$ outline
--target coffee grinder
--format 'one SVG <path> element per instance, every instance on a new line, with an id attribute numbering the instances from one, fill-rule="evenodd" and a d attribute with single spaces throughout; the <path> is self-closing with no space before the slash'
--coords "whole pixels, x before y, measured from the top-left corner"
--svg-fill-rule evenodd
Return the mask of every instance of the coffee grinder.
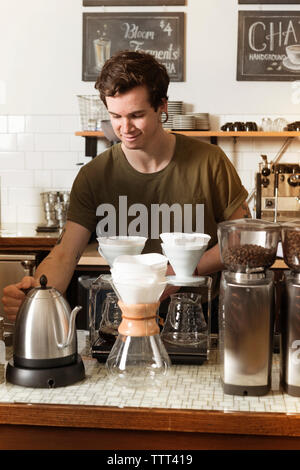
<path id="1" fill-rule="evenodd" d="M 255 219 L 242 219 L 222 222 L 218 226 L 218 237 L 222 261 L 225 267 L 221 278 L 219 304 L 219 346 L 221 373 L 221 377 L 224 393 L 238 395 L 260 396 L 269 392 L 271 385 L 271 367 L 273 343 L 274 321 L 274 294 L 273 273 L 268 269 L 275 261 L 280 232 L 280 226 L 274 223 Z"/>
<path id="2" fill-rule="evenodd" d="M 288 394 L 299 397 L 300 395 L 300 358 L 299 354 L 300 338 L 300 220 L 283 224 L 281 232 L 284 260 L 290 270 L 284 272 L 284 292 L 281 310 L 281 382 L 284 389 Z"/>

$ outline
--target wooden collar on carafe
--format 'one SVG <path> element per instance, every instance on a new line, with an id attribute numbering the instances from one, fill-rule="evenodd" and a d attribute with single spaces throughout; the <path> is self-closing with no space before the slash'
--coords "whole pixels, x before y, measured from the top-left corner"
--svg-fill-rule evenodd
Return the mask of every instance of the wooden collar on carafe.
<path id="1" fill-rule="evenodd" d="M 121 334 L 125 336 L 133 336 L 138 337 L 147 336 L 151 336 L 159 334 L 160 330 L 156 320 L 158 307 L 159 309 L 160 302 L 153 303 L 149 303 L 131 304 L 132 305 L 125 304 L 121 301 L 119 301 L 118 304 L 122 312 L 122 320 L 117 331 Z"/>

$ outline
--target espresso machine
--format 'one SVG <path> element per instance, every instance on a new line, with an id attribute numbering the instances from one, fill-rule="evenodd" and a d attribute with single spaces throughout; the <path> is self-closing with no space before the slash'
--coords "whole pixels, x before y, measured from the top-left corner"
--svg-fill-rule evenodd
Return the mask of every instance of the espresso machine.
<path id="1" fill-rule="evenodd" d="M 275 261 L 280 232 L 279 225 L 271 222 L 254 219 L 242 219 L 222 222 L 218 226 L 218 238 L 222 261 L 225 267 L 221 277 L 219 303 L 219 346 L 221 377 L 224 393 L 233 395 L 258 396 L 268 393 L 271 386 L 271 368 L 274 326 L 274 294 L 273 273 L 268 269 Z"/>
<path id="2" fill-rule="evenodd" d="M 256 175 L 256 218 L 277 222 L 282 222 L 297 218 L 300 220 L 300 165 L 289 163 L 276 163 L 268 162 L 266 155 L 261 155 L 263 162 L 259 164 L 259 171 Z"/>
<path id="3" fill-rule="evenodd" d="M 300 221 L 292 221 L 282 225 L 281 231 L 284 260 L 290 270 L 285 271 L 284 276 L 284 294 L 282 298 L 281 315 L 281 382 L 284 389 L 288 394 L 299 397 L 300 395 L 300 357 L 299 353 L 300 339 Z"/>

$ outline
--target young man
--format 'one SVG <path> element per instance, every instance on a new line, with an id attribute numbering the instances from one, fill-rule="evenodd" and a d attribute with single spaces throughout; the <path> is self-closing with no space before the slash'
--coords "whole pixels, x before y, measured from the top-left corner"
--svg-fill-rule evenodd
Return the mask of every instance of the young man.
<path id="1" fill-rule="evenodd" d="M 163 231 L 178 231 L 178 223 L 186 231 L 201 231 L 212 235 L 209 248 L 202 257 L 197 268 L 199 275 L 218 273 L 222 268 L 217 240 L 217 224 L 222 221 L 250 216 L 246 201 L 247 194 L 234 168 L 220 148 L 194 139 L 163 131 L 162 120 L 167 111 L 167 94 L 169 79 L 165 68 L 150 55 L 136 52 L 120 52 L 106 62 L 95 86 L 100 92 L 100 97 L 107 107 L 114 131 L 121 143 L 111 147 L 82 168 L 74 182 L 71 193 L 67 221 L 58 243 L 37 269 L 34 278 L 26 277 L 18 283 L 5 288 L 3 299 L 6 315 L 13 320 L 25 296 L 21 289 L 36 285 L 41 274 L 46 274 L 49 284 L 62 292 L 66 290 L 78 261 L 96 227 L 98 234 L 125 235 L 124 230 L 134 230 L 148 236 L 145 251 L 160 251 L 159 233 Z M 204 220 L 197 220 L 197 208 L 204 208 Z M 137 213 L 143 209 L 143 217 Z M 213 293 L 217 295 L 217 285 Z M 164 229 L 170 223 L 169 230 Z"/>

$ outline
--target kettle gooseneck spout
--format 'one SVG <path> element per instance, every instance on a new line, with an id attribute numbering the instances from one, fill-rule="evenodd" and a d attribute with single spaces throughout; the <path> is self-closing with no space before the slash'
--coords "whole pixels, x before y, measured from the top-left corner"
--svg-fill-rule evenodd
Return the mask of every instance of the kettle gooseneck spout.
<path id="1" fill-rule="evenodd" d="M 65 343 L 58 343 L 58 345 L 57 346 L 62 349 L 68 347 L 71 343 L 73 339 L 76 330 L 75 326 L 75 322 L 77 314 L 82 308 L 81 306 L 76 306 L 71 312 L 69 322 L 68 332 L 67 339 Z"/>

